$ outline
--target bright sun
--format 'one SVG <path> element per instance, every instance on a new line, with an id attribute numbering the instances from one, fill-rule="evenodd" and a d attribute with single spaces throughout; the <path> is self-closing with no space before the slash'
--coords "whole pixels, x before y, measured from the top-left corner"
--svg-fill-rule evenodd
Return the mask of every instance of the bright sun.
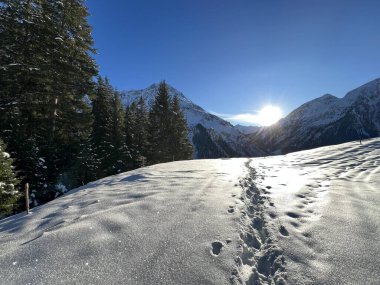
<path id="1" fill-rule="evenodd" d="M 270 105 L 268 105 L 264 107 L 258 112 L 257 117 L 258 124 L 262 125 L 263 126 L 269 126 L 275 123 L 282 118 L 282 111 L 279 107 Z"/>

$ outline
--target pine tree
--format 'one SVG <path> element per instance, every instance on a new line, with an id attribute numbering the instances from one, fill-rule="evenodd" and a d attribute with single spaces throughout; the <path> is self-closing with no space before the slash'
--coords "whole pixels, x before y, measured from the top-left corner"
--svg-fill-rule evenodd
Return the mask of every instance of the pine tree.
<path id="1" fill-rule="evenodd" d="M 127 108 L 126 106 L 125 115 L 125 129 L 124 127 L 125 135 L 125 144 L 129 151 L 128 150 L 128 155 L 130 159 L 127 164 L 127 169 L 134 169 L 138 168 L 138 164 L 137 159 L 138 151 L 136 143 L 136 136 L 137 114 L 137 105 L 134 101 Z"/>
<path id="2" fill-rule="evenodd" d="M 111 154 L 113 150 L 112 143 L 111 131 L 112 127 L 112 122 L 111 97 L 108 80 L 105 81 L 99 76 L 97 85 L 96 96 L 93 102 L 93 106 L 92 110 L 94 119 L 93 122 L 91 141 L 97 160 L 98 168 L 96 172 L 96 177 L 99 178 L 105 177 L 109 172 L 109 165 Z"/>
<path id="3" fill-rule="evenodd" d="M 112 151 L 110 155 L 109 163 L 110 167 L 109 174 L 111 175 L 119 173 L 125 171 L 127 167 L 127 160 L 128 152 L 125 142 L 125 134 L 124 130 L 125 122 L 125 112 L 121 102 L 120 95 L 117 91 L 111 89 L 110 91 L 112 95 L 111 104 L 111 143 Z"/>
<path id="4" fill-rule="evenodd" d="M 170 108 L 170 98 L 168 93 L 168 89 L 165 81 L 161 81 L 159 85 L 157 94 L 153 105 L 149 113 L 149 126 L 148 130 L 149 150 L 148 160 L 149 160 L 151 164 L 172 161 L 170 132 L 172 115 Z"/>
<path id="5" fill-rule="evenodd" d="M 135 143 L 137 151 L 136 156 L 137 166 L 140 167 L 144 166 L 148 163 L 147 158 L 148 152 L 147 154 L 148 148 L 148 134 L 149 118 L 147 109 L 144 100 L 141 96 L 137 104 L 136 113 L 136 117 L 137 119 L 135 127 Z"/>
<path id="6" fill-rule="evenodd" d="M 148 112 L 145 103 L 144 99 L 141 97 L 138 102 L 139 103 L 132 102 L 132 104 L 126 108 L 125 127 L 126 140 L 126 144 L 128 148 L 131 159 L 129 166 L 129 169 L 133 169 L 147 165 L 147 143 L 148 137 L 147 133 L 148 123 Z"/>
<path id="7" fill-rule="evenodd" d="M 188 133 L 189 133 L 186 121 L 183 113 L 181 109 L 178 97 L 174 96 L 171 106 L 172 114 L 171 134 L 171 138 L 172 152 L 173 160 L 184 160 L 191 159 L 192 155 L 192 146 L 188 139 Z"/>
<path id="8" fill-rule="evenodd" d="M 97 180 L 97 171 L 99 167 L 99 162 L 97 158 L 92 144 L 90 138 L 84 140 L 80 145 L 80 150 L 73 166 L 70 168 L 68 176 L 69 176 L 69 187 L 73 188 L 87 184 L 89 182 Z"/>
<path id="9" fill-rule="evenodd" d="M 44 159 L 45 177 L 40 179 L 50 190 L 46 192 L 50 199 L 55 184 L 64 171 L 71 165 L 79 150 L 79 143 L 87 136 L 91 119 L 89 107 L 85 100 L 86 96 L 91 94 L 93 89 L 93 77 L 97 72 L 95 63 L 90 54 L 95 52 L 91 35 L 91 29 L 87 22 L 88 11 L 81 0 L 54 1 L 46 0 L 5 0 L 0 2 L 0 40 L 2 47 L 0 54 L 0 134 L 9 145 L 12 156 L 16 157 L 16 165 L 25 182 L 33 176 L 33 172 L 40 163 L 39 157 Z M 37 166 L 31 165 L 31 157 L 36 157 Z M 31 140 L 34 144 L 34 150 L 28 144 Z M 36 188 L 40 182 L 36 181 L 37 185 L 30 185 Z"/>
<path id="10" fill-rule="evenodd" d="M 12 213 L 12 211 L 15 207 L 15 204 L 20 197 L 20 195 L 17 190 L 18 179 L 17 179 L 12 166 L 13 161 L 10 156 L 5 150 L 5 145 L 0 138 L 0 218 L 7 215 Z"/>
<path id="11" fill-rule="evenodd" d="M 21 153 L 24 157 L 25 169 L 28 169 L 28 171 L 20 171 L 20 175 L 24 178 L 25 181 L 29 183 L 30 187 L 29 189 L 30 193 L 30 203 L 32 207 L 42 204 L 51 200 L 55 198 L 55 189 L 49 185 L 49 171 L 45 156 L 42 153 L 41 149 L 34 138 L 27 139 L 28 147 L 24 148 Z"/>

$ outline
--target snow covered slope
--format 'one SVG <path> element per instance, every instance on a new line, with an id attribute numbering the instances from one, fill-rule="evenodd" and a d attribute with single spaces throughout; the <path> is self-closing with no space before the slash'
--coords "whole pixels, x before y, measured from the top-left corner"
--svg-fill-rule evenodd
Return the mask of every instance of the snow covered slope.
<path id="1" fill-rule="evenodd" d="M 253 160 L 250 165 L 258 171 L 257 176 L 262 178 L 255 180 L 258 188 L 265 189 L 269 198 L 273 204 L 267 210 L 267 217 L 271 222 L 274 229 L 280 229 L 277 233 L 278 246 L 283 249 L 285 258 L 289 284 L 322 284 L 326 285 L 345 284 L 359 284 L 374 285 L 379 284 L 380 272 L 380 139 L 365 140 L 361 146 L 358 142 L 348 143 L 288 154 L 284 156 L 277 156 Z"/>
<path id="2" fill-rule="evenodd" d="M 190 132 L 190 141 L 194 147 L 194 157 L 199 158 L 234 157 L 245 156 L 256 156 L 264 153 L 250 143 L 247 137 L 230 123 L 206 111 L 199 106 L 195 104 L 187 98 L 180 92 L 168 84 L 169 94 L 172 97 L 177 95 L 180 100 L 180 103 L 188 124 Z M 122 101 L 125 106 L 129 105 L 133 102 L 137 102 L 141 96 L 150 107 L 152 105 L 158 89 L 158 84 L 153 84 L 147 88 L 140 90 L 134 90 L 122 92 Z"/>
<path id="3" fill-rule="evenodd" d="M 19 214 L 0 221 L 0 277 L 3 284 L 219 284 L 296 284 L 377 284 L 380 279 L 380 207 L 380 139 L 365 140 L 362 145 L 355 142 L 267 158 L 202 160 L 182 161 L 156 165 L 105 178 L 69 192 L 62 197 L 34 209 L 30 215 Z"/>
<path id="4" fill-rule="evenodd" d="M 344 97 L 340 99 L 328 94 L 304 104 L 292 112 L 286 117 L 273 126 L 263 128 L 253 135 L 253 144 L 260 145 L 270 151 L 278 153 L 284 153 L 321 146 L 345 142 L 359 139 L 360 137 L 365 138 L 377 137 L 380 133 L 380 79 L 376 79 L 350 92 Z"/>
<path id="5" fill-rule="evenodd" d="M 228 213 L 229 206 L 235 204 L 235 199 L 232 195 L 238 196 L 241 191 L 237 183 L 244 170 L 244 158 L 233 160 L 198 160 L 160 164 L 106 178 L 72 191 L 57 199 L 33 210 L 31 215 L 20 214 L 0 221 L 0 268 L 1 284 L 145 284 L 228 284 L 234 262 L 238 238 L 238 213 Z"/>

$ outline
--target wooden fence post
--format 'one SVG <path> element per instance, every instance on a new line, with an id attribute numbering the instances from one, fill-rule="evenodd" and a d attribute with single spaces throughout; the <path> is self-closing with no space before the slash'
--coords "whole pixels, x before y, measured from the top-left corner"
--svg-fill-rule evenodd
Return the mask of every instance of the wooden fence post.
<path id="1" fill-rule="evenodd" d="M 25 189 L 26 207 L 27 214 L 31 213 L 30 212 L 29 205 L 29 183 L 26 183 L 25 185 Z"/>

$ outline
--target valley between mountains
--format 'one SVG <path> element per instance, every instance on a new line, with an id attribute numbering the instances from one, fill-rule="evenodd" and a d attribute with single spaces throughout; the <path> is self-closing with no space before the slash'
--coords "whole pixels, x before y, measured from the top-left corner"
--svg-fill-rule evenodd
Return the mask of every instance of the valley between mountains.
<path id="1" fill-rule="evenodd" d="M 271 126 L 266 127 L 234 125 L 215 115 L 208 112 L 188 99 L 185 95 L 168 84 L 168 92 L 171 97 L 177 96 L 186 119 L 189 130 L 189 140 L 193 146 L 193 158 L 255 157 L 260 156 L 286 153 L 363 139 L 377 137 L 380 133 L 380 77 L 367 83 L 349 92 L 342 98 L 338 98 L 330 94 L 326 94 L 320 97 L 305 103 L 291 112 L 283 119 Z M 126 91 L 122 92 L 122 101 L 125 106 L 129 106 L 133 102 L 137 102 L 142 97 L 148 106 L 152 105 L 158 89 L 158 84 L 154 84 L 144 89 Z"/>

